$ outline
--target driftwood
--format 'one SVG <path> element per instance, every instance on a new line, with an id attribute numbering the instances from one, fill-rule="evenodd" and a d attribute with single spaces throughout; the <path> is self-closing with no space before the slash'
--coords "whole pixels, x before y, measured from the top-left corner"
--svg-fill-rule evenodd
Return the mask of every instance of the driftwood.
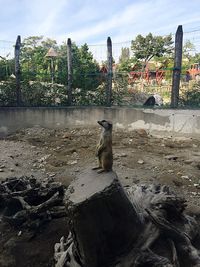
<path id="1" fill-rule="evenodd" d="M 33 177 L 22 177 L 18 178 L 14 177 L 1 182 L 0 187 L 0 209 L 3 220 L 11 224 L 16 227 L 25 227 L 33 229 L 38 227 L 42 225 L 42 224 L 55 218 L 66 216 L 66 212 L 65 207 L 63 203 L 64 189 L 63 185 L 57 182 L 54 182 L 48 179 L 44 181 L 38 181 Z"/>
<path id="2" fill-rule="evenodd" d="M 200 253 L 194 241 L 199 235 L 199 227 L 194 218 L 185 214 L 186 201 L 175 194 L 166 186 L 154 185 L 149 186 L 141 185 L 134 186 L 125 191 L 121 185 L 114 172 L 98 174 L 94 171 L 87 171 L 79 176 L 70 186 L 67 192 L 66 199 L 66 204 L 68 215 L 68 225 L 70 230 L 70 234 L 66 241 L 63 237 L 55 246 L 55 267 L 61 267 L 65 266 L 74 267 L 144 267 L 150 266 L 177 267 L 195 267 L 200 266 Z"/>

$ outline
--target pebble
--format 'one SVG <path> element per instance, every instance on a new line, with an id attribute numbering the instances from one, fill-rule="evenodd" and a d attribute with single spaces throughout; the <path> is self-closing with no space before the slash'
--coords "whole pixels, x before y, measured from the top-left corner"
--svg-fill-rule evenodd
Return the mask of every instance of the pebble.
<path id="1" fill-rule="evenodd" d="M 72 161 L 68 161 L 67 164 L 70 165 L 74 165 L 78 163 L 78 161 L 76 160 L 70 160 Z"/>
<path id="2" fill-rule="evenodd" d="M 127 157 L 127 154 L 126 153 L 122 153 L 117 156 L 121 157 Z"/>
<path id="3" fill-rule="evenodd" d="M 0 169 L 0 172 L 4 172 L 4 170 L 2 169 Z"/>
<path id="4" fill-rule="evenodd" d="M 187 164 L 191 164 L 193 161 L 190 159 L 183 161 Z"/>
<path id="5" fill-rule="evenodd" d="M 189 180 L 189 176 L 185 175 L 180 176 L 182 177 L 180 178 L 185 179 Z"/>
<path id="6" fill-rule="evenodd" d="M 144 161 L 141 159 L 140 158 L 137 162 L 140 164 L 144 164 Z"/>
<path id="7" fill-rule="evenodd" d="M 178 157 L 174 155 L 168 155 L 164 157 L 165 159 L 172 160 L 176 160 Z"/>
<path id="8" fill-rule="evenodd" d="M 174 170 L 168 170 L 168 173 L 174 173 Z"/>

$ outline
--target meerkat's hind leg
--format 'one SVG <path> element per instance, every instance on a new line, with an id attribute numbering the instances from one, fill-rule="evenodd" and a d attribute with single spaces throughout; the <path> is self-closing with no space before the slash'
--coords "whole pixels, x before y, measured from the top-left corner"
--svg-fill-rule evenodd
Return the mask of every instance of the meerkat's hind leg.
<path id="1" fill-rule="evenodd" d="M 96 166 L 98 167 L 93 167 L 92 170 L 98 170 L 103 168 L 100 166 Z"/>
<path id="2" fill-rule="evenodd" d="M 93 167 L 92 170 L 97 170 L 102 169 L 102 165 L 100 159 L 98 159 L 98 165 L 100 166 Z"/>
<path id="3" fill-rule="evenodd" d="M 106 172 L 104 169 L 100 168 L 97 172 L 97 173 L 101 173 Z"/>

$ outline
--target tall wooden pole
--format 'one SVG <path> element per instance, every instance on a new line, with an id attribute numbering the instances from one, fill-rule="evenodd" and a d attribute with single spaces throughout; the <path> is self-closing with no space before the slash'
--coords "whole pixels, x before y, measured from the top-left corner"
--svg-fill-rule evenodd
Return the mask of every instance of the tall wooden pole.
<path id="1" fill-rule="evenodd" d="M 15 46 L 15 69 L 16 85 L 16 94 L 17 106 L 20 106 L 21 104 L 21 96 L 20 79 L 20 60 L 19 62 L 20 58 L 20 54 L 21 42 L 21 37 L 19 36 L 17 36 L 17 38 Z"/>
<path id="2" fill-rule="evenodd" d="M 172 83 L 171 102 L 171 106 L 172 108 L 176 108 L 178 107 L 179 95 L 180 79 L 181 75 L 182 57 L 183 36 L 183 32 L 182 25 L 179 25 L 176 32 L 175 41 L 175 54 L 174 63 L 173 76 Z"/>
<path id="3" fill-rule="evenodd" d="M 67 45 L 67 58 L 68 74 L 67 87 L 68 101 L 68 105 L 71 105 L 72 103 L 72 55 L 71 40 L 72 39 L 68 38 Z"/>
<path id="4" fill-rule="evenodd" d="M 107 76 L 107 85 L 106 100 L 106 104 L 107 106 L 111 106 L 112 92 L 112 73 L 113 75 L 112 66 L 113 62 L 112 57 L 112 42 L 110 37 L 108 37 L 107 40 L 107 67 L 108 71 Z"/>

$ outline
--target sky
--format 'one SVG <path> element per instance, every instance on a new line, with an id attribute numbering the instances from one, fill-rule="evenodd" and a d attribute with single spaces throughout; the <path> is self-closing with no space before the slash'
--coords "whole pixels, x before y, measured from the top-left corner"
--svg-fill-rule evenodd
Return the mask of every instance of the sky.
<path id="1" fill-rule="evenodd" d="M 200 31 L 200 0 L 140 0 L 0 0 L 1 11 L 0 20 L 0 41 L 2 40 L 15 42 L 17 35 L 21 35 L 22 39 L 31 36 L 43 36 L 55 39 L 59 44 L 66 40 L 70 37 L 76 44 L 80 45 L 85 43 L 90 44 L 104 44 L 109 35 L 114 43 L 121 43 L 132 40 L 138 34 L 144 35 L 151 32 L 157 35 L 163 35 L 171 33 L 175 33 L 178 25 L 182 25 L 185 32 L 194 30 L 194 34 L 189 37 L 195 37 L 195 30 Z M 196 41 L 200 49 L 200 33 Z"/>

